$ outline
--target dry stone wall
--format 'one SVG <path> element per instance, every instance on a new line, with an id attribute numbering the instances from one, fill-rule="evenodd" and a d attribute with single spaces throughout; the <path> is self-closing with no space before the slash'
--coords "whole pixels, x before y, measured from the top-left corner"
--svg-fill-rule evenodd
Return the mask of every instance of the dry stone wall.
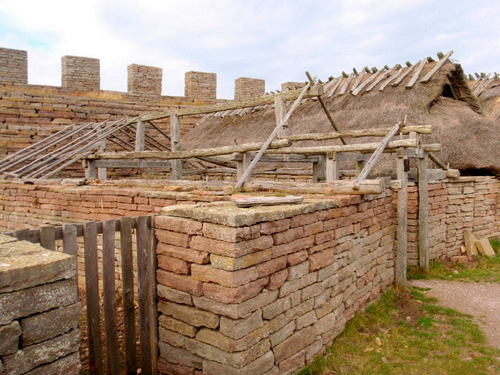
<path id="1" fill-rule="evenodd" d="M 4 83 L 21 84 L 27 84 L 28 80 L 27 57 L 27 51 L 2 48 L 0 48 L 0 84 Z"/>
<path id="2" fill-rule="evenodd" d="M 394 281 L 395 208 L 389 191 L 377 198 L 362 200 L 357 196 L 308 201 L 304 204 L 272 207 L 237 208 L 230 202 L 195 207 L 181 206 L 166 208 L 156 220 L 158 271 L 160 374 L 290 374 L 309 362 L 339 335 L 355 313 L 375 298 Z"/>
<path id="3" fill-rule="evenodd" d="M 38 245 L 23 241 L 18 241 L 8 236 L 0 235 L 0 373 L 6 375 L 18 375 L 23 374 L 38 375 L 79 374 L 81 369 L 80 358 L 80 331 L 79 327 L 81 308 L 77 292 L 75 258 L 68 255 L 43 249 Z"/>

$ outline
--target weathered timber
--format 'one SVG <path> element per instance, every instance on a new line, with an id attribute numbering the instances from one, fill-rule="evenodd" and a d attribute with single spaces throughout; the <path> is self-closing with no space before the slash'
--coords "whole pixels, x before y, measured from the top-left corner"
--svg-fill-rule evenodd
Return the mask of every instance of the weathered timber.
<path id="1" fill-rule="evenodd" d="M 405 168 L 405 159 L 400 152 L 398 155 L 397 164 L 398 179 L 400 182 L 400 187 L 398 190 L 397 213 L 397 246 L 396 253 L 395 276 L 396 285 L 404 286 L 406 285 L 407 263 L 407 223 L 408 217 L 407 213 L 408 205 L 408 174 Z"/>
<path id="2" fill-rule="evenodd" d="M 251 197 L 239 199 L 234 200 L 237 206 L 243 208 L 247 207 L 262 206 L 267 206 L 289 204 L 295 204 L 300 203 L 304 200 L 304 196 L 287 196 L 283 197 Z"/>
<path id="3" fill-rule="evenodd" d="M 259 142 L 230 146 L 225 146 L 213 148 L 187 150 L 183 150 L 174 152 L 164 151 L 123 152 L 110 152 L 97 154 L 94 156 L 90 156 L 89 159 L 162 159 L 162 160 L 195 158 L 209 156 L 225 155 L 237 152 L 258 151 L 264 143 Z M 269 147 L 271 148 L 286 147 L 291 143 L 287 140 L 278 140 L 271 143 Z"/>
<path id="4" fill-rule="evenodd" d="M 429 209 L 428 194 L 429 196 L 428 187 L 428 154 L 425 152 L 423 157 L 418 159 L 418 184 L 419 194 L 418 219 L 419 227 L 418 225 L 419 247 L 419 265 L 423 270 L 428 271 L 429 269 L 429 262 L 430 258 L 428 242 L 428 231 L 429 233 L 428 224 Z"/>
<path id="5" fill-rule="evenodd" d="M 384 137 L 390 132 L 392 128 L 384 128 L 382 129 L 374 129 L 354 130 L 338 132 L 318 133 L 306 133 L 294 135 L 287 136 L 282 138 L 292 141 L 313 140 L 323 140 L 334 139 L 342 137 L 354 137 L 352 138 L 360 137 L 377 136 Z M 415 132 L 421 134 L 432 134 L 432 125 L 424 125 L 422 126 L 406 126 L 401 129 L 401 134 L 407 134 L 411 132 Z"/>
<path id="6" fill-rule="evenodd" d="M 175 115 L 170 116 L 171 136 L 171 151 L 174 152 L 179 151 L 180 141 L 180 125 L 179 116 Z M 182 160 L 176 159 L 171 162 L 171 180 L 182 180 Z"/>
<path id="7" fill-rule="evenodd" d="M 412 88 L 418 79 L 419 76 L 424 67 L 427 62 L 427 59 L 423 59 L 418 66 L 411 79 L 407 85 L 406 84 L 406 88 Z"/>
<path id="8" fill-rule="evenodd" d="M 454 50 L 452 50 L 449 52 L 442 58 L 440 60 L 426 75 L 425 77 L 420 80 L 421 83 L 425 83 L 429 81 L 438 70 L 448 61 L 449 57 L 453 54 Z"/>
<path id="9" fill-rule="evenodd" d="M 254 98 L 238 101 L 233 101 L 226 103 L 205 106 L 193 108 L 185 108 L 174 111 L 170 111 L 141 115 L 141 121 L 148 121 L 160 119 L 168 117 L 173 114 L 180 116 L 202 114 L 231 110 L 241 108 L 254 107 L 263 105 L 274 104 L 274 95 L 267 95 L 258 98 Z M 323 94 L 323 89 L 322 85 L 315 85 L 317 86 L 310 87 L 303 97 L 314 97 Z M 298 90 L 292 90 L 281 93 L 284 101 L 294 100 L 300 96 L 302 89 Z"/>
<path id="10" fill-rule="evenodd" d="M 477 246 L 476 245 L 477 239 L 475 235 L 469 230 L 464 231 L 464 241 L 467 255 L 470 257 L 474 256 L 478 254 Z"/>
<path id="11" fill-rule="evenodd" d="M 407 69 L 404 73 L 402 72 L 399 77 L 399 78 L 396 79 L 391 85 L 394 87 L 398 86 L 406 76 L 410 74 L 410 72 L 414 69 L 416 65 L 412 65 L 407 68 Z"/>

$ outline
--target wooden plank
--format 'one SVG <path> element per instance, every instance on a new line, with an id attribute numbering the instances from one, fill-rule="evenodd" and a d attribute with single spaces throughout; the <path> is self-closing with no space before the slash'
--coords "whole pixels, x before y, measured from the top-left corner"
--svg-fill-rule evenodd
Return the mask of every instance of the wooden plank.
<path id="1" fill-rule="evenodd" d="M 343 79 L 343 77 L 339 77 L 336 82 L 334 86 L 329 90 L 328 97 L 331 97 L 335 92 L 340 85 Z"/>
<path id="2" fill-rule="evenodd" d="M 9 233 L 8 234 L 20 241 L 27 241 L 34 242 L 30 240 L 30 234 L 31 230 L 27 228 L 19 230 Z M 38 238 L 41 238 L 38 230 Z M 39 240 L 35 242 L 40 242 L 40 240 L 38 239 Z"/>
<path id="3" fill-rule="evenodd" d="M 403 157 L 398 157 L 397 162 L 398 180 L 399 178 L 401 184 L 398 190 L 397 213 L 397 246 L 396 253 L 395 276 L 396 285 L 404 286 L 406 285 L 407 261 L 407 221 L 408 217 L 407 213 L 408 205 L 408 174 L 405 170 Z"/>
<path id="4" fill-rule="evenodd" d="M 367 87 L 365 91 L 368 92 L 369 92 L 380 82 L 384 79 L 392 72 L 394 68 L 390 69 L 388 69 L 383 72 L 383 74 L 379 75 L 377 79 L 375 79 L 373 83 Z"/>
<path id="5" fill-rule="evenodd" d="M 77 228 L 76 224 L 63 224 L 62 229 L 63 252 L 67 254 L 71 255 L 75 257 L 74 261 L 75 265 L 76 275 L 75 280 L 76 278 L 77 289 L 78 287 L 78 243 Z"/>
<path id="6" fill-rule="evenodd" d="M 179 151 L 180 145 L 180 123 L 178 115 L 173 115 L 170 117 L 171 139 L 171 151 L 174 152 Z M 182 159 L 175 159 L 171 161 L 171 165 L 170 180 L 182 180 Z"/>
<path id="7" fill-rule="evenodd" d="M 403 79 L 411 73 L 415 67 L 415 65 L 411 65 L 413 66 L 408 67 L 408 69 L 397 78 L 391 85 L 391 86 L 395 87 L 399 85 L 399 83 L 401 83 Z"/>
<path id="8" fill-rule="evenodd" d="M 385 137 L 390 132 L 392 128 L 381 128 L 379 129 L 366 129 L 352 130 L 339 132 L 317 133 L 306 133 L 287 136 L 282 138 L 291 141 L 314 140 L 323 140 L 334 139 L 342 137 L 346 138 L 351 137 L 355 138 L 360 137 L 376 136 Z M 407 134 L 414 131 L 419 134 L 432 134 L 432 125 L 424 125 L 422 126 L 405 126 L 400 130 L 402 134 Z"/>
<path id="9" fill-rule="evenodd" d="M 326 179 L 325 172 L 325 167 L 326 169 L 325 162 L 326 164 L 324 155 L 319 155 L 318 160 L 318 161 L 313 162 L 313 182 L 316 183 L 324 181 Z M 280 170 L 275 171 L 278 173 L 279 171 Z"/>
<path id="10" fill-rule="evenodd" d="M 55 249 L 55 227 L 53 226 L 48 226 L 40 228 L 40 245 L 45 248 L 54 251 Z"/>
<path id="11" fill-rule="evenodd" d="M 106 159 L 102 160 L 96 159 L 95 163 L 97 167 L 118 168 L 149 168 L 166 169 L 170 169 L 170 161 L 140 160 L 128 160 L 130 159 L 122 160 L 116 159 L 110 160 Z"/>
<path id="12" fill-rule="evenodd" d="M 428 184 L 428 154 L 424 152 L 424 156 L 417 161 L 418 167 L 418 178 L 419 200 L 418 216 L 419 230 L 418 237 L 419 235 L 419 265 L 421 269 L 428 271 L 430 258 L 428 242 L 429 233 L 428 224 L 429 219 Z"/>
<path id="13" fill-rule="evenodd" d="M 252 156 L 248 153 L 242 153 L 241 156 L 241 161 L 237 161 L 237 180 L 240 180 L 246 170 L 250 164 L 252 160 Z M 251 181 L 251 177 L 249 176 L 245 182 Z"/>
<path id="14" fill-rule="evenodd" d="M 102 343 L 100 327 L 99 293 L 98 278 L 97 234 L 96 227 L 96 222 L 89 222 L 84 225 L 84 248 L 85 270 L 86 299 L 87 307 L 87 316 L 89 347 L 89 368 L 91 373 L 103 374 L 102 351 Z"/>
<path id="15" fill-rule="evenodd" d="M 351 93 L 356 89 L 366 73 L 364 69 L 363 69 L 354 82 L 351 88 Z"/>
<path id="16" fill-rule="evenodd" d="M 248 99 L 237 101 L 231 101 L 226 103 L 196 107 L 191 107 L 180 109 L 174 112 L 170 111 L 148 114 L 140 116 L 142 121 L 148 121 L 160 119 L 168 117 L 172 114 L 175 114 L 180 117 L 190 115 L 203 114 L 226 111 L 241 108 L 255 107 L 272 104 L 274 103 L 274 95 L 267 95 L 261 97 Z M 303 97 L 305 98 L 317 96 L 323 94 L 323 85 L 315 85 L 317 86 L 310 87 Z M 281 93 L 284 101 L 294 100 L 300 96 L 302 89 L 294 90 L 286 91 Z"/>
<path id="17" fill-rule="evenodd" d="M 409 82 L 406 86 L 406 88 L 412 88 L 417 81 L 420 74 L 427 62 L 427 61 L 426 57 L 425 59 L 422 59 L 416 70 L 413 75 Z"/>
<path id="18" fill-rule="evenodd" d="M 371 156 L 367 163 L 365 165 L 361 172 L 357 177 L 354 183 L 354 187 L 355 189 L 359 186 L 360 182 L 364 180 L 368 175 L 375 165 L 379 157 L 382 155 L 383 151 L 395 134 L 399 131 L 401 127 L 403 127 L 404 123 L 400 121 L 395 125 L 387 135 L 380 143 L 380 144 Z"/>
<path id="19" fill-rule="evenodd" d="M 277 126 L 275 128 L 264 144 L 262 146 L 259 151 L 241 177 L 237 182 L 235 186 L 236 190 L 240 188 L 250 175 L 252 171 L 255 166 L 259 161 L 262 156 L 270 146 L 273 141 L 276 137 L 281 128 L 288 120 L 300 103 L 306 92 L 310 86 L 309 81 L 305 86 L 301 93 L 283 119 L 281 123 Z"/>
<path id="20" fill-rule="evenodd" d="M 401 75 L 401 74 L 403 70 L 402 68 L 398 68 L 395 74 L 393 74 L 380 86 L 379 91 L 383 91 L 385 88 L 387 86 L 394 80 Z"/>
<path id="21" fill-rule="evenodd" d="M 339 174 L 337 162 L 337 156 L 335 152 L 331 152 L 326 154 L 326 158 L 325 171 L 326 182 L 329 183 L 339 180 Z"/>
<path id="22" fill-rule="evenodd" d="M 276 125 L 279 125 L 282 121 L 283 119 L 286 115 L 286 104 L 283 100 L 282 96 L 281 95 L 277 95 L 276 94 L 274 103 L 275 105 L 275 113 Z M 281 129 L 278 133 L 278 138 L 282 138 L 289 135 L 288 121 L 283 124 L 283 125 Z"/>
<path id="23" fill-rule="evenodd" d="M 155 337 L 152 328 L 155 323 L 153 312 L 153 286 L 151 282 L 151 275 L 156 272 L 152 267 L 151 230 L 151 217 L 147 216 L 142 216 L 137 218 L 137 231 L 136 235 L 137 243 L 137 254 L 138 292 L 139 322 L 141 353 L 141 374 L 150 375 L 156 373 L 156 369 L 151 366 L 156 361 L 152 359 L 155 354 Z"/>
<path id="24" fill-rule="evenodd" d="M 369 77 L 354 90 L 351 93 L 356 96 L 357 95 L 367 86 L 374 80 L 381 75 L 384 71 L 385 70 L 380 70 L 375 73 L 370 75 L 370 77 Z"/>
<path id="25" fill-rule="evenodd" d="M 304 198 L 303 196 L 287 196 L 283 197 L 251 197 L 239 199 L 234 200 L 237 206 L 241 208 L 245 207 L 264 206 L 268 206 L 290 204 L 295 204 L 303 202 Z"/>
<path id="26" fill-rule="evenodd" d="M 467 255 L 470 257 L 474 256 L 478 254 L 476 243 L 478 241 L 474 234 L 469 230 L 464 231 L 464 241 Z"/>
<path id="27" fill-rule="evenodd" d="M 144 151 L 145 139 L 145 124 L 143 121 L 139 120 L 138 119 L 136 128 L 135 145 L 135 151 Z"/>
<path id="28" fill-rule="evenodd" d="M 148 158 L 165 160 L 176 159 L 199 158 L 197 157 L 225 155 L 237 152 L 257 151 L 263 146 L 264 142 L 257 142 L 231 146 L 226 146 L 210 148 L 178 151 L 174 152 L 164 151 L 123 152 L 110 152 L 97 154 L 91 158 L 110 159 L 146 159 Z M 287 140 L 278 140 L 271 143 L 270 148 L 286 147 L 291 143 Z"/>
<path id="29" fill-rule="evenodd" d="M 493 257 L 496 255 L 488 239 L 489 238 L 483 238 L 475 243 L 479 253 L 488 257 Z"/>
<path id="30" fill-rule="evenodd" d="M 122 217 L 120 221 L 120 231 L 122 270 L 123 309 L 124 319 L 125 356 L 126 360 L 126 370 L 127 374 L 135 374 L 137 371 L 137 362 L 136 337 L 135 320 L 134 289 L 133 261 L 132 252 L 132 230 L 133 218 L 129 217 Z"/>
<path id="31" fill-rule="evenodd" d="M 441 59 L 440 60 L 425 76 L 425 77 L 420 80 L 421 83 L 425 83 L 429 81 L 434 75 L 448 60 L 453 53 L 455 51 L 451 50 Z"/>
<path id="32" fill-rule="evenodd" d="M 338 94 L 338 96 L 341 96 L 345 94 L 349 85 L 352 80 L 354 76 L 352 72 L 343 84 Z"/>
<path id="33" fill-rule="evenodd" d="M 118 346 L 117 321 L 117 312 L 115 280 L 115 220 L 108 220 L 103 222 L 103 253 L 102 257 L 103 269 L 103 288 L 104 310 L 107 354 L 107 363 L 108 373 L 114 375 L 119 373 Z"/>

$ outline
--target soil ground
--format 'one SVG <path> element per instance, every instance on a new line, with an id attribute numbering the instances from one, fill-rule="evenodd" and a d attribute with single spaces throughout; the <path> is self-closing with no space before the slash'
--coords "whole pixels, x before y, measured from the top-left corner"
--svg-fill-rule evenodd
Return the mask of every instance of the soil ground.
<path id="1" fill-rule="evenodd" d="M 460 312 L 471 315 L 484 333 L 489 345 L 496 348 L 500 349 L 500 284 L 496 283 L 488 283 L 466 282 L 433 279 L 431 280 L 410 280 L 409 285 L 425 288 L 431 288 L 424 294 L 439 299 L 438 304 L 444 307 L 451 308 Z"/>

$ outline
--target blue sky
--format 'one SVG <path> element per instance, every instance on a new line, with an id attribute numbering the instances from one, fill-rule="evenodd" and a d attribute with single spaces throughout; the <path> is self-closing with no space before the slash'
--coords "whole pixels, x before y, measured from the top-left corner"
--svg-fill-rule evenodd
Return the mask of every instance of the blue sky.
<path id="1" fill-rule="evenodd" d="M 278 90 L 283 81 L 306 81 L 305 70 L 323 80 L 354 68 L 392 66 L 397 63 L 416 62 L 427 55 L 436 58 L 436 52 L 456 51 L 451 58 L 461 63 L 466 73 L 481 72 L 500 72 L 500 0 L 426 0 L 312 0 L 308 1 L 260 0 L 249 1 L 213 0 L 84 0 L 2 0 L 0 6 L 0 47 L 28 50 L 28 79 L 31 84 L 60 85 L 61 56 L 72 55 L 99 58 L 101 62 L 101 88 L 106 90 L 127 91 L 127 65 L 135 63 L 163 68 L 163 95 L 184 95 L 184 72 L 192 70 L 218 73 L 218 98 L 232 99 L 234 95 L 234 80 L 240 77 L 265 78 L 267 91 Z"/>

